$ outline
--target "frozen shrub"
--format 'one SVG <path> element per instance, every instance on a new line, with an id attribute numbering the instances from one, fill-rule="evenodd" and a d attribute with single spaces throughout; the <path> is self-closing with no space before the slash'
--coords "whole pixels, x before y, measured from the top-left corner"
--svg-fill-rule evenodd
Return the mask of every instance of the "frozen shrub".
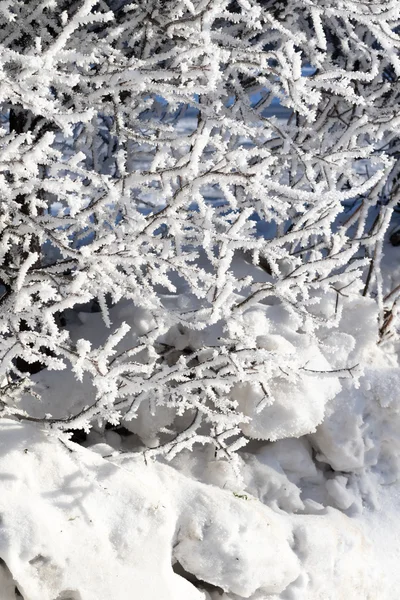
<path id="1" fill-rule="evenodd" d="M 381 265 L 383 238 L 399 198 L 394 143 L 398 136 L 399 8 L 398 0 L 318 2 L 261 0 L 164 0 L 122 1 L 8 0 L 0 6 L 1 132 L 0 145 L 1 413 L 47 423 L 53 430 L 89 429 L 95 421 L 127 424 L 140 415 L 154 452 L 174 453 L 195 443 L 213 443 L 217 453 L 228 454 L 245 443 L 242 428 L 250 435 L 280 437 L 312 431 L 322 418 L 324 405 L 340 388 L 337 380 L 304 406 L 319 405 L 301 418 L 302 395 L 307 395 L 308 380 L 317 373 L 351 377 L 353 365 L 343 356 L 342 365 L 334 369 L 320 356 L 318 331 L 339 325 L 347 297 L 373 295 L 382 332 L 387 331 Z M 90 381 L 91 392 L 80 405 L 58 417 L 26 411 L 20 399 L 42 392 L 34 385 L 40 371 L 71 371 L 79 382 Z M 98 345 L 88 336 L 72 335 L 67 316 L 96 301 L 108 333 Z M 274 394 L 294 399 L 302 426 L 261 431 L 266 412 L 255 425 L 242 425 L 272 407 L 278 416 L 286 411 Z M 239 388 L 255 391 L 250 401 L 240 398 Z M 119 307 L 128 315 L 124 323 L 117 319 Z M 245 416 L 239 410 L 254 403 Z"/>

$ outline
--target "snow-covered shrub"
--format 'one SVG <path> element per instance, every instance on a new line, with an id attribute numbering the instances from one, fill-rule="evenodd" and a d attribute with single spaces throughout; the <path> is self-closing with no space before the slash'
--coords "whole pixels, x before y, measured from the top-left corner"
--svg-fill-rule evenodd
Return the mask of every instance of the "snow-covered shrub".
<path id="1" fill-rule="evenodd" d="M 382 332 L 386 318 L 381 269 L 383 239 L 399 196 L 392 142 L 398 137 L 399 1 L 277 2 L 273 0 L 163 0 L 124 1 L 8 0 L 0 5 L 0 51 L 2 123 L 0 143 L 1 415 L 45 423 L 55 432 L 120 423 L 140 436 L 146 446 L 169 457 L 196 443 L 212 443 L 218 456 L 227 456 L 250 438 L 277 439 L 313 432 L 324 416 L 325 405 L 340 391 L 340 379 L 356 376 L 357 355 L 353 336 L 344 332 L 334 366 L 325 348 L 331 331 L 340 323 L 348 303 L 359 297 L 361 314 L 368 314 L 372 303 Z M 96 301 L 105 327 L 86 307 Z M 315 376 L 327 378 L 316 387 Z"/>

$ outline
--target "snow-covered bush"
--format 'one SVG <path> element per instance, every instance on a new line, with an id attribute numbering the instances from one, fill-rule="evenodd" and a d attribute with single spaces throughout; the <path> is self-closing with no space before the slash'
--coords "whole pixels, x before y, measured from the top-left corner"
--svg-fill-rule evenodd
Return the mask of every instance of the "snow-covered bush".
<path id="1" fill-rule="evenodd" d="M 358 301 L 362 315 L 373 307 L 382 332 L 387 319 L 381 268 L 383 238 L 399 198 L 393 143 L 398 138 L 399 8 L 398 0 L 376 2 L 243 0 L 43 1 L 8 0 L 0 5 L 0 50 L 2 122 L 0 147 L 1 257 L 1 414 L 46 423 L 55 433 L 121 423 L 140 436 L 146 447 L 169 456 L 195 443 L 212 444 L 218 456 L 228 456 L 250 438 L 277 439 L 311 433 L 323 419 L 325 405 L 341 390 L 340 378 L 355 378 L 359 359 L 350 335 L 341 347 L 334 366 L 326 351 L 326 341 L 339 324 L 349 302 Z M 101 312 L 104 328 L 87 313 L 94 302 Z"/>
<path id="2" fill-rule="evenodd" d="M 2 0 L 0 10 L 0 600 L 127 600 L 322 600 L 397 600 L 398 542 L 393 524 L 398 520 L 399 496 L 394 485 L 400 477 L 399 323 L 400 271 L 397 267 L 399 189 L 400 0 Z M 384 588 L 377 555 L 383 547 L 391 585 Z M 381 496 L 385 511 L 362 511 L 377 506 Z"/>

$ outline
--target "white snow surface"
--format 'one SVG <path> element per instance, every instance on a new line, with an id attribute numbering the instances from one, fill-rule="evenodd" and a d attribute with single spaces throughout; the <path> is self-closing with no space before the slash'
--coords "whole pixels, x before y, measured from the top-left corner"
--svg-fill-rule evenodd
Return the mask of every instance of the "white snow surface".
<path id="1" fill-rule="evenodd" d="M 390 597 L 381 595 L 383 582 L 376 566 L 376 552 L 363 532 L 363 522 L 351 520 L 336 509 L 319 507 L 314 514 L 295 514 L 269 508 L 255 497 L 221 489 L 192 479 L 168 465 L 144 463 L 142 457 L 124 461 L 121 467 L 91 451 L 74 445 L 69 449 L 33 425 L 3 419 L 0 423 L 0 469 L 2 485 L 0 500 L 0 555 L 2 559 L 2 600 L 13 600 L 15 583 L 24 598 L 31 600 L 98 600 L 102 599 L 179 600 L 262 598 L 301 599 L 372 599 Z M 180 565 L 176 574 L 171 566 L 178 561 Z M 368 526 L 375 531 L 373 521 L 367 519 Z M 187 577 L 177 574 L 183 566 Z"/>

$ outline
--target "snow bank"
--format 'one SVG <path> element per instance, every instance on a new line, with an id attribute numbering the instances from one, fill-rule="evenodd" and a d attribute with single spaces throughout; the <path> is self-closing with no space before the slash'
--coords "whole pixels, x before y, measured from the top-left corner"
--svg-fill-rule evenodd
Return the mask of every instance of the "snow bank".
<path id="1" fill-rule="evenodd" d="M 351 588 L 353 599 L 376 598 L 371 570 L 370 549 L 358 528 L 336 510 L 330 509 L 319 515 L 291 515 L 270 509 L 255 498 L 194 481 L 169 466 L 158 464 L 144 464 L 143 459 L 127 460 L 119 467 L 95 453 L 72 444 L 73 451 L 34 426 L 3 419 L 0 423 L 0 472 L 2 492 L 0 496 L 0 556 L 2 560 L 0 574 L 4 592 L 2 600 L 15 600 L 14 583 L 25 600 L 95 600 L 104 599 L 123 600 L 134 597 L 143 600 L 199 600 L 216 596 L 217 588 L 227 593 L 226 598 L 316 598 L 341 598 Z M 183 577 L 174 572 L 172 565 L 178 562 L 187 574 Z M 332 586 L 343 595 L 329 596 Z"/>

